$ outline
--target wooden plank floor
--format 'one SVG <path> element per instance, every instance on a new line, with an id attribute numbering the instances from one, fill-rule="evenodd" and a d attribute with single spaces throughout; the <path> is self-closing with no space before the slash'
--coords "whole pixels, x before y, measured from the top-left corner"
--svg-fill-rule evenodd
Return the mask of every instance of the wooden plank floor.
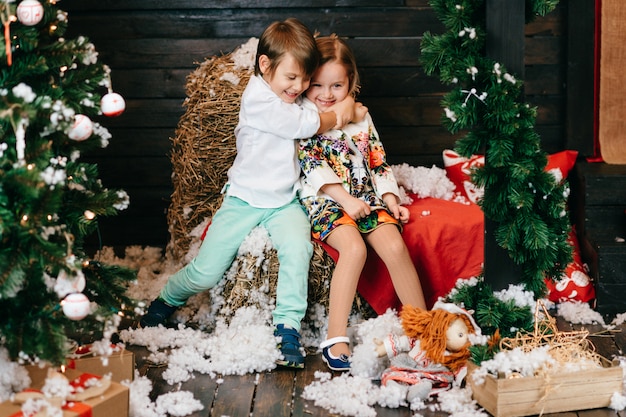
<path id="1" fill-rule="evenodd" d="M 195 398 L 203 403 L 204 409 L 191 415 L 191 417 L 291 417 L 324 417 L 337 416 L 301 397 L 304 387 L 314 381 L 315 371 L 328 371 L 319 354 L 308 354 L 305 369 L 295 370 L 280 368 L 267 372 L 237 376 L 221 376 L 215 379 L 208 375 L 197 373 L 189 381 L 173 386 L 168 385 L 161 377 L 167 366 L 156 366 L 145 360 L 148 353 L 146 348 L 139 346 L 126 346 L 135 353 L 137 369 L 141 375 L 146 375 L 153 383 L 152 400 L 163 393 L 179 390 L 186 390 L 192 392 Z M 590 338 L 599 353 L 608 358 L 623 355 L 623 347 L 626 347 L 626 324 L 609 334 L 599 325 L 586 325 L 585 328 L 590 331 Z M 626 411 L 616 412 L 610 409 L 593 409 L 574 412 L 544 414 L 544 417 L 626 417 Z M 416 414 L 407 407 L 393 409 L 376 406 L 377 415 L 381 417 L 411 417 Z M 420 410 L 417 414 L 426 417 L 444 417 L 450 415 L 444 411 Z M 579 330 L 581 326 L 574 326 L 557 318 L 559 328 L 564 331 Z"/>

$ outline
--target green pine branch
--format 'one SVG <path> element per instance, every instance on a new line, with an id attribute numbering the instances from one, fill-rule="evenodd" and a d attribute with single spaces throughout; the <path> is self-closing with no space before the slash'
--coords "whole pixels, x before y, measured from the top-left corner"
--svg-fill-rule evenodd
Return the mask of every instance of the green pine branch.
<path id="1" fill-rule="evenodd" d="M 537 298 L 545 295 L 545 277 L 558 277 L 571 259 L 572 249 L 567 240 L 570 227 L 566 204 L 569 191 L 567 184 L 558 182 L 551 174 L 544 172 L 548 156 L 541 149 L 539 136 L 534 130 L 537 109 L 523 102 L 521 80 L 508 72 L 505 66 L 486 56 L 485 4 L 480 0 L 431 0 L 430 4 L 446 28 L 444 33 L 437 35 L 428 32 L 424 34 L 421 49 L 421 61 L 427 75 L 437 75 L 443 84 L 450 86 L 450 91 L 442 98 L 442 125 L 452 133 L 463 133 L 462 137 L 456 142 L 455 150 L 464 157 L 485 153 L 485 166 L 473 170 L 471 182 L 484 189 L 484 195 L 478 202 L 485 215 L 496 223 L 495 240 L 521 268 L 523 287 Z M 496 296 L 482 276 L 472 285 L 461 285 L 452 291 L 447 299 L 473 311 L 476 319 L 484 334 L 492 336 L 491 345 L 472 346 L 472 358 L 477 364 L 499 350 L 497 337 L 513 337 L 517 331 L 530 329 L 533 323 L 533 315 L 528 306 L 517 306 L 514 301 L 504 301 Z M 552 11 L 559 2 L 552 0 L 527 0 L 527 21 Z"/>
<path id="2" fill-rule="evenodd" d="M 565 267 L 571 249 L 565 242 L 569 228 L 569 223 L 565 209 L 567 186 L 559 183 L 550 175 L 543 175 L 547 155 L 540 149 L 540 138 L 534 131 L 536 109 L 524 103 L 521 97 L 523 83 L 508 72 L 503 65 L 485 56 L 484 3 L 477 0 L 456 1 L 436 0 L 431 5 L 447 29 L 442 35 L 424 34 L 421 60 L 427 74 L 437 74 L 442 82 L 453 87 L 442 99 L 442 123 L 451 133 L 468 132 L 456 143 L 456 150 L 465 157 L 478 153 L 485 153 L 485 166 L 475 170 L 470 179 L 477 185 L 484 187 L 484 197 L 478 202 L 486 216 L 498 223 L 495 235 L 497 243 L 506 250 L 515 262 L 522 265 L 523 276 L 521 280 L 539 296 L 545 292 L 544 276 Z M 532 15 L 553 10 L 557 2 L 537 0 L 527 2 Z"/>

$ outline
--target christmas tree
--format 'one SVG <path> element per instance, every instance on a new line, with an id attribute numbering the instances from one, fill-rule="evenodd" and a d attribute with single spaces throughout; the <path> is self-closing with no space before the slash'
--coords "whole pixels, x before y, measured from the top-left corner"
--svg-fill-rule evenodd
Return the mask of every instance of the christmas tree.
<path id="1" fill-rule="evenodd" d="M 128 206 L 129 200 L 125 191 L 106 189 L 98 177 L 98 166 L 80 161 L 81 153 L 94 149 L 106 147 L 111 136 L 105 127 L 92 120 L 101 115 L 116 116 L 124 110 L 124 99 L 112 91 L 110 69 L 98 61 L 98 54 L 87 38 L 64 39 L 68 22 L 67 13 L 59 9 L 55 0 L 21 0 L 0 0 L 0 10 L 4 31 L 5 47 L 0 49 L 0 346 L 7 349 L 11 358 L 26 362 L 44 360 L 56 365 L 63 363 L 73 339 L 105 340 L 117 327 L 122 309 L 132 303 L 125 295 L 126 285 L 135 278 L 135 272 L 115 266 L 108 266 L 88 258 L 83 247 L 86 237 L 97 231 L 97 217 L 115 214 Z"/>
<path id="2" fill-rule="evenodd" d="M 442 82 L 452 87 L 442 100 L 443 113 L 442 123 L 452 133 L 465 133 L 457 142 L 455 148 L 462 156 L 469 157 L 480 152 L 485 154 L 485 165 L 473 171 L 471 180 L 485 191 L 479 203 L 486 217 L 496 223 L 495 240 L 520 268 L 522 277 L 513 281 L 522 283 L 523 291 L 537 299 L 546 294 L 545 278 L 559 277 L 572 256 L 572 248 L 567 241 L 570 226 L 567 210 L 568 185 L 544 170 L 548 155 L 541 149 L 540 138 L 534 129 L 537 110 L 523 101 L 523 82 L 515 74 L 511 74 L 504 65 L 486 56 L 485 0 L 430 0 L 431 5 L 446 29 L 440 36 L 425 32 L 421 48 L 421 60 L 427 74 L 438 74 Z M 523 329 L 529 330 L 533 323 L 533 309 L 519 301 L 525 295 L 517 295 L 518 300 L 495 295 L 484 280 L 474 286 L 463 285 L 450 296 L 450 300 L 473 310 L 483 333 L 496 336 L 488 348 L 497 349 L 497 335 L 508 337 Z M 558 5 L 558 0 L 526 0 L 526 21 L 550 12 Z M 494 352 L 476 352 L 473 359 L 477 362 Z"/>

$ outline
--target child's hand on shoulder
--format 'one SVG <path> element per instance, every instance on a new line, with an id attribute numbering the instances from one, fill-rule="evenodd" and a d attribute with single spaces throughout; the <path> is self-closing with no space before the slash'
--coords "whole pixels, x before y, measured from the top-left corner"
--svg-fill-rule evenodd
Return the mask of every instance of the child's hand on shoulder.
<path id="1" fill-rule="evenodd" d="M 366 115 L 368 112 L 368 108 L 360 102 L 355 102 L 350 96 L 341 102 L 341 107 L 336 104 L 330 108 L 337 114 L 337 123 L 334 127 L 334 129 L 342 129 L 348 124 L 354 122 L 359 122 L 364 120 Z M 349 104 L 351 100 L 353 104 Z M 345 105 L 345 109 L 342 107 Z"/>
<path id="2" fill-rule="evenodd" d="M 346 124 L 350 123 L 354 116 L 354 112 L 355 102 L 353 97 L 349 96 L 340 102 L 334 104 L 333 106 L 329 107 L 327 111 L 333 111 L 336 116 L 336 124 L 333 129 L 342 129 Z"/>

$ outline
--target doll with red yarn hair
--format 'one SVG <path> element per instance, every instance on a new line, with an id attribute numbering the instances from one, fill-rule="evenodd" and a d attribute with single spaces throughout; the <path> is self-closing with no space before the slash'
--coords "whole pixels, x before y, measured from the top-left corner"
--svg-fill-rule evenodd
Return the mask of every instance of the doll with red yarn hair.
<path id="1" fill-rule="evenodd" d="M 400 314 L 404 335 L 389 334 L 384 340 L 375 340 L 377 345 L 376 350 L 379 357 L 388 356 L 391 364 L 382 374 L 381 381 L 383 385 L 398 385 L 407 387 L 407 400 L 424 399 L 459 384 L 467 374 L 466 364 L 470 357 L 470 334 L 480 335 L 480 329 L 469 312 L 454 304 L 437 302 L 430 311 L 405 305 Z"/>

